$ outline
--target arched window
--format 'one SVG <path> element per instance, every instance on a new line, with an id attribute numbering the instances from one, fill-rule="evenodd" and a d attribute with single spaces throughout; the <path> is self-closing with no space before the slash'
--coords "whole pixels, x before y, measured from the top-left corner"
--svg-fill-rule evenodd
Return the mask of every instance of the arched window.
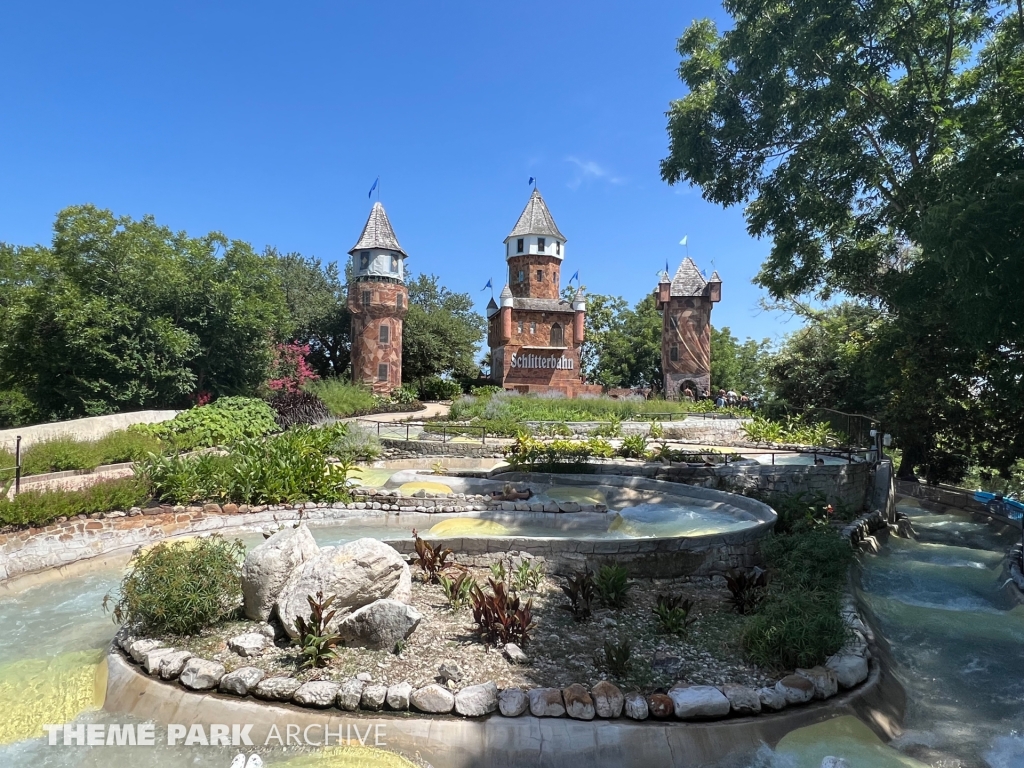
<path id="1" fill-rule="evenodd" d="M 564 345 L 563 327 L 557 323 L 552 325 L 550 333 L 550 346 L 555 347 L 560 347 Z"/>

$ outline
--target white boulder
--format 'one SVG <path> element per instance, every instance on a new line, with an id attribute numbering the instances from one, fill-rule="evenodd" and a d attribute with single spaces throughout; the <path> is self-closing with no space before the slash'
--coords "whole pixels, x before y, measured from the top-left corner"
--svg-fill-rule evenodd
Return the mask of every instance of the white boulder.
<path id="1" fill-rule="evenodd" d="M 456 693 L 454 707 L 457 714 L 468 717 L 480 717 L 495 711 L 498 707 L 498 692 L 495 683 L 489 681 L 482 684 L 467 686 Z"/>
<path id="2" fill-rule="evenodd" d="M 696 685 L 675 686 L 668 691 L 668 696 L 673 702 L 675 716 L 680 719 L 707 718 L 721 717 L 729 714 L 731 707 L 729 700 L 718 688 L 712 686 Z"/>
<path id="3" fill-rule="evenodd" d="M 320 555 L 320 550 L 307 526 L 303 523 L 295 527 L 285 527 L 248 553 L 242 568 L 242 586 L 245 616 L 253 620 L 264 621 L 269 618 L 278 594 L 296 567 Z"/>
<path id="4" fill-rule="evenodd" d="M 393 650 L 396 643 L 409 637 L 423 619 L 422 614 L 410 605 L 388 598 L 375 601 L 351 613 L 339 624 L 337 632 L 344 641 L 377 649 Z"/>

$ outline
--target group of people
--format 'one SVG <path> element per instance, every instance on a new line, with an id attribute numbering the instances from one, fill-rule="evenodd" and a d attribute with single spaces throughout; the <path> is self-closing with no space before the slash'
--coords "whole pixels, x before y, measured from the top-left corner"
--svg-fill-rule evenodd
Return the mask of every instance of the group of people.
<path id="1" fill-rule="evenodd" d="M 694 391 L 695 387 L 687 383 L 680 392 L 681 398 L 692 402 L 698 400 L 714 400 L 716 407 L 724 407 L 731 406 L 749 409 L 755 407 L 753 400 L 744 392 L 738 393 L 732 390 L 719 389 L 717 395 L 713 399 L 707 389 L 699 390 L 699 394 Z"/>

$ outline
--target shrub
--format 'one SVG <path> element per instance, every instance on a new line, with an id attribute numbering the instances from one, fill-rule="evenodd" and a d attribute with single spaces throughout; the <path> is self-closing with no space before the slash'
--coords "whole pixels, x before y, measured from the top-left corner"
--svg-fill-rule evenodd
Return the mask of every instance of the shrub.
<path id="1" fill-rule="evenodd" d="M 147 550 L 137 550 L 130 563 L 130 571 L 121 584 L 113 612 L 115 620 L 147 634 L 193 635 L 223 619 L 238 609 L 241 603 L 241 564 L 246 550 L 240 541 L 230 542 L 217 535 L 175 542 L 162 542 Z"/>
<path id="2" fill-rule="evenodd" d="M 310 609 L 309 618 L 295 617 L 298 639 L 297 641 L 305 658 L 299 669 L 325 667 L 331 659 L 336 658 L 336 653 L 333 649 L 341 640 L 339 634 L 329 631 L 328 626 L 337 612 L 330 609 L 336 598 L 335 594 L 325 599 L 322 591 L 318 591 L 316 596 L 306 595 Z"/>
<path id="3" fill-rule="evenodd" d="M 603 666 L 615 677 L 621 679 L 628 675 L 632 667 L 632 643 L 627 637 L 616 644 L 606 640 L 604 644 L 604 651 L 603 660 L 599 657 L 594 660 L 597 667 Z"/>
<path id="4" fill-rule="evenodd" d="M 767 572 L 759 568 L 755 568 L 749 571 L 732 571 L 726 575 L 727 587 L 730 593 L 729 601 L 740 614 L 751 613 L 764 598 L 768 583 Z"/>
<path id="5" fill-rule="evenodd" d="M 470 395 L 477 397 L 487 397 L 503 391 L 502 387 L 494 385 L 485 385 L 483 386 L 474 386 L 470 388 Z"/>
<path id="6" fill-rule="evenodd" d="M 96 442 L 95 446 L 100 456 L 101 464 L 108 464 L 139 461 L 145 458 L 150 454 L 159 454 L 165 450 L 164 444 L 154 436 L 127 429 L 110 433 Z"/>
<path id="7" fill-rule="evenodd" d="M 25 490 L 12 499 L 7 499 L 5 495 L 0 496 L 0 525 L 25 525 L 40 526 L 52 523 L 56 518 L 116 510 L 125 510 L 142 505 L 150 496 L 150 486 L 144 477 L 128 477 L 119 479 L 102 481 L 80 490 Z"/>
<path id="8" fill-rule="evenodd" d="M 451 611 L 457 612 L 467 605 L 471 600 L 473 588 L 477 586 L 476 582 L 467 571 L 463 571 L 457 578 L 453 579 L 443 573 L 439 577 L 439 581 Z"/>
<path id="9" fill-rule="evenodd" d="M 416 382 L 416 389 L 420 400 L 453 400 L 462 394 L 462 388 L 458 382 L 436 376 L 428 376 Z"/>
<path id="10" fill-rule="evenodd" d="M 320 379 L 308 364 L 307 358 L 310 352 L 310 345 L 289 344 L 275 344 L 270 377 L 266 384 L 267 389 L 276 392 L 284 392 L 297 393 L 308 383 Z"/>
<path id="11" fill-rule="evenodd" d="M 62 435 L 33 444 L 23 451 L 22 460 L 23 474 L 28 475 L 74 470 L 93 470 L 101 463 L 102 458 L 94 442 L 80 441 L 68 435 Z"/>
<path id="12" fill-rule="evenodd" d="M 402 385 L 394 389 L 390 394 L 390 402 L 394 404 L 405 405 L 413 404 L 417 402 L 417 392 L 412 388 L 406 385 Z"/>
<path id="13" fill-rule="evenodd" d="M 694 605 L 693 601 L 688 599 L 684 600 L 678 596 L 659 595 L 653 610 L 663 631 L 669 634 L 680 636 L 685 636 L 696 619 L 692 612 Z"/>
<path id="14" fill-rule="evenodd" d="M 577 572 L 569 579 L 567 584 L 561 586 L 562 591 L 569 600 L 569 604 L 561 606 L 569 611 L 577 621 L 583 621 L 589 618 L 592 612 L 592 606 L 596 593 L 596 585 L 593 577 L 589 570 Z"/>
<path id="15" fill-rule="evenodd" d="M 747 621 L 742 634 L 743 647 L 749 659 L 760 667 L 779 670 L 814 666 L 822 663 L 845 644 L 848 637 L 848 630 L 842 619 L 838 592 L 794 590 L 772 591 Z"/>
<path id="16" fill-rule="evenodd" d="M 383 447 L 378 437 L 373 433 L 355 423 L 337 424 L 337 436 L 332 445 L 331 450 L 336 457 L 351 461 L 373 461 L 383 454 Z"/>
<path id="17" fill-rule="evenodd" d="M 38 413 L 32 402 L 25 393 L 18 389 L 1 389 L 0 394 L 0 429 L 17 427 L 33 423 L 38 419 Z"/>
<path id="18" fill-rule="evenodd" d="M 612 415 L 606 423 L 602 424 L 590 431 L 591 435 L 597 437 L 619 437 L 622 435 L 621 420 L 618 416 Z"/>
<path id="19" fill-rule="evenodd" d="M 455 567 L 453 551 L 449 548 L 442 549 L 436 548 L 428 542 L 420 538 L 417 531 L 413 528 L 414 545 L 417 557 L 413 561 L 413 565 L 418 566 L 430 582 L 438 582 L 441 575 L 445 570 Z"/>
<path id="20" fill-rule="evenodd" d="M 556 439 L 546 442 L 534 438 L 521 431 L 516 437 L 514 444 L 506 448 L 506 455 L 510 464 L 516 467 L 531 466 L 550 466 L 560 464 L 582 464 L 593 458 L 610 458 L 614 453 L 612 446 L 604 439 L 592 437 L 582 441 L 562 439 Z"/>
<path id="21" fill-rule="evenodd" d="M 749 422 L 741 425 L 741 429 L 746 438 L 756 443 L 787 443 L 811 446 L 830 446 L 844 444 L 850 442 L 846 436 L 832 430 L 827 424 L 807 422 L 802 415 L 791 416 L 780 422 L 757 415 Z"/>
<path id="22" fill-rule="evenodd" d="M 524 559 L 512 573 L 512 585 L 515 590 L 521 592 L 530 591 L 534 591 L 539 587 L 544 575 L 544 563 L 539 563 L 535 566 L 528 561 Z"/>
<path id="23" fill-rule="evenodd" d="M 595 585 L 599 596 L 602 603 L 610 607 L 620 608 L 624 606 L 631 586 L 628 581 L 628 574 L 624 567 L 616 565 L 603 565 L 599 570 L 595 581 Z"/>
<path id="24" fill-rule="evenodd" d="M 645 435 L 637 434 L 625 437 L 618 451 L 619 455 L 625 458 L 635 458 L 640 459 L 645 458 L 647 450 L 647 440 Z"/>
<path id="25" fill-rule="evenodd" d="M 374 407 L 374 395 L 367 387 L 350 383 L 336 378 L 317 381 L 307 385 L 306 390 L 318 396 L 325 404 L 332 415 L 341 418 L 372 412 Z"/>
<path id="26" fill-rule="evenodd" d="M 206 447 L 225 446 L 242 439 L 260 437 L 278 430 L 274 410 L 264 400 L 242 397 L 224 397 L 208 405 L 199 406 L 180 413 L 174 419 L 157 424 L 135 425 L 129 429 L 158 437 L 172 443 L 178 450 L 189 450 Z"/>
<path id="27" fill-rule="evenodd" d="M 507 644 L 511 642 L 522 646 L 528 643 L 535 624 L 532 618 L 532 599 L 523 604 L 516 593 L 507 591 L 503 583 L 488 579 L 490 594 L 484 592 L 479 585 L 474 584 L 471 593 L 474 621 L 478 632 L 485 642 Z"/>
<path id="28" fill-rule="evenodd" d="M 784 536 L 776 535 L 770 536 L 762 541 L 761 549 L 772 576 L 772 588 L 806 590 L 825 590 L 839 593 L 846 583 L 848 568 L 853 558 L 853 551 L 848 542 L 829 529 L 817 529 Z"/>
<path id="29" fill-rule="evenodd" d="M 275 418 L 277 425 L 280 429 L 285 429 L 298 424 L 312 425 L 319 424 L 330 418 L 330 413 L 323 401 L 313 393 L 300 390 L 282 390 L 270 397 L 268 403 L 275 413 Z"/>

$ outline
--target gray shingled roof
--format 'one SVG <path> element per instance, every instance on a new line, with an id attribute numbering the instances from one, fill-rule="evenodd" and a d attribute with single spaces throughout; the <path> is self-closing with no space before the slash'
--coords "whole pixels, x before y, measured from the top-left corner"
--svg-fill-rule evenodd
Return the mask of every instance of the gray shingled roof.
<path id="1" fill-rule="evenodd" d="M 373 205 L 365 226 L 359 239 L 349 252 L 351 254 L 358 250 L 371 249 L 383 249 L 397 251 L 404 256 L 409 256 L 400 246 L 391 224 L 381 203 L 377 201 Z"/>
<path id="2" fill-rule="evenodd" d="M 709 283 L 722 282 L 717 270 L 714 270 L 709 280 Z"/>
<path id="3" fill-rule="evenodd" d="M 574 312 L 570 303 L 560 299 L 520 298 L 516 297 L 512 306 L 516 309 L 564 312 Z"/>
<path id="4" fill-rule="evenodd" d="M 500 294 L 500 298 L 509 298 L 513 296 L 510 288 L 507 283 L 502 290 Z"/>
<path id="5" fill-rule="evenodd" d="M 690 257 L 685 257 L 671 282 L 670 296 L 698 296 L 703 294 L 707 283 Z"/>
<path id="6" fill-rule="evenodd" d="M 535 188 L 527 204 L 513 229 L 507 239 L 527 235 L 553 236 L 564 242 L 566 239 L 558 229 L 551 214 L 538 190 Z"/>

